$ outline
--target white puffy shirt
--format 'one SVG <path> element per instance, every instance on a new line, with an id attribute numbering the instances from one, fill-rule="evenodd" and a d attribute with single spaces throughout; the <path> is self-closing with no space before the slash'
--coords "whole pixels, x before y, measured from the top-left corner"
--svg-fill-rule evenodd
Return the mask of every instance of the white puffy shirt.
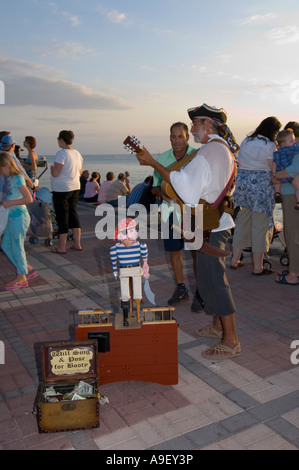
<path id="1" fill-rule="evenodd" d="M 209 203 L 214 203 L 225 188 L 232 174 L 234 166 L 234 162 L 225 140 L 216 135 L 209 135 L 210 139 L 221 139 L 226 145 L 218 142 L 211 142 L 201 147 L 196 156 L 186 167 L 177 172 L 170 172 L 170 181 L 174 189 L 183 201 L 187 204 L 194 206 L 198 203 L 200 199 L 204 199 Z M 235 226 L 232 218 L 228 213 L 224 213 L 220 221 L 220 227 L 213 231 L 220 231 L 229 229 Z"/>

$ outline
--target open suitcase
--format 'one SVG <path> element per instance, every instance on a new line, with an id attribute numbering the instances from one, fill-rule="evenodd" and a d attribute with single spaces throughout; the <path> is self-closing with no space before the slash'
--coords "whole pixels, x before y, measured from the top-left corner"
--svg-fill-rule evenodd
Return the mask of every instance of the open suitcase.
<path id="1" fill-rule="evenodd" d="M 38 428 L 40 433 L 82 430 L 99 427 L 99 399 L 97 353 L 97 342 L 91 341 L 82 341 L 78 342 L 67 342 L 47 343 L 42 348 L 42 361 L 43 383 L 37 399 L 37 412 Z"/>

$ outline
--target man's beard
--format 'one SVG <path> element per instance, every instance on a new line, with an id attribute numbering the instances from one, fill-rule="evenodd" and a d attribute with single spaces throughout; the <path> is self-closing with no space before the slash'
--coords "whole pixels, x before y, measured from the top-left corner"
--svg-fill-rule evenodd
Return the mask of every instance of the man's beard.
<path id="1" fill-rule="evenodd" d="M 196 133 L 193 133 L 194 141 L 197 143 L 201 143 L 203 136 L 201 132 L 200 131 Z"/>

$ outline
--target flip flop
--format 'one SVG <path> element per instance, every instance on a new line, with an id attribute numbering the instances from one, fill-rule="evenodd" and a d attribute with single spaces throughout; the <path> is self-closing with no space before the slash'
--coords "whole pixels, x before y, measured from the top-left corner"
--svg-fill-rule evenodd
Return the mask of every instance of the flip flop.
<path id="1" fill-rule="evenodd" d="M 53 249 L 49 251 L 52 253 L 53 253 L 61 255 L 66 255 L 67 253 L 68 252 L 64 252 L 58 251 L 58 250 L 57 248 L 53 248 Z"/>
<path id="2" fill-rule="evenodd" d="M 215 345 L 207 350 L 201 353 L 202 357 L 206 358 L 204 359 L 209 359 L 213 361 L 222 360 L 238 357 L 242 355 L 240 343 L 237 344 L 234 348 L 230 348 L 226 346 L 225 346 L 221 343 Z M 211 353 L 210 355 L 208 352 L 209 350 Z"/>
<path id="3" fill-rule="evenodd" d="M 81 249 L 75 247 L 74 245 L 73 245 L 69 248 L 76 251 L 83 251 L 83 248 L 79 248 Z"/>
<path id="4" fill-rule="evenodd" d="M 282 274 L 278 276 L 279 279 L 277 280 L 276 278 L 275 281 L 276 283 L 284 285 L 295 286 L 299 285 L 299 282 L 295 283 L 291 283 L 287 281 L 285 276 L 287 275 Z"/>
<path id="5" fill-rule="evenodd" d="M 8 291 L 12 290 L 16 290 L 17 289 L 29 287 L 29 285 L 27 281 L 23 282 L 15 282 L 17 281 L 9 283 L 8 284 L 4 286 L 4 290 Z"/>
<path id="6" fill-rule="evenodd" d="M 286 276 L 290 273 L 289 272 L 288 270 L 284 270 L 280 273 L 278 273 L 278 276 L 282 276 L 280 275 Z M 299 278 L 299 274 L 297 277 Z"/>

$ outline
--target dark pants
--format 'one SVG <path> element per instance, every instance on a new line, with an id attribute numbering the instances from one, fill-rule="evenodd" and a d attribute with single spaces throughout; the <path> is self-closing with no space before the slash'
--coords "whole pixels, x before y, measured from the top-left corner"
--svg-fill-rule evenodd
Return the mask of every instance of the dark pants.
<path id="1" fill-rule="evenodd" d="M 60 235 L 61 234 L 68 233 L 69 229 L 81 228 L 80 221 L 76 210 L 79 193 L 79 189 L 75 191 L 65 192 L 53 192 L 53 202 L 56 215 L 56 219 Z"/>
<path id="2" fill-rule="evenodd" d="M 232 295 L 229 283 L 226 274 L 226 267 L 225 258 L 217 258 L 198 251 L 197 256 L 197 286 L 199 293 L 205 304 L 205 310 L 208 315 L 213 315 L 223 317 L 236 313 L 236 307 Z M 219 232 L 213 232 L 211 233 L 209 242 L 213 245 L 218 247 L 224 250 L 225 248 L 229 233 L 228 231 L 223 231 Z"/>

